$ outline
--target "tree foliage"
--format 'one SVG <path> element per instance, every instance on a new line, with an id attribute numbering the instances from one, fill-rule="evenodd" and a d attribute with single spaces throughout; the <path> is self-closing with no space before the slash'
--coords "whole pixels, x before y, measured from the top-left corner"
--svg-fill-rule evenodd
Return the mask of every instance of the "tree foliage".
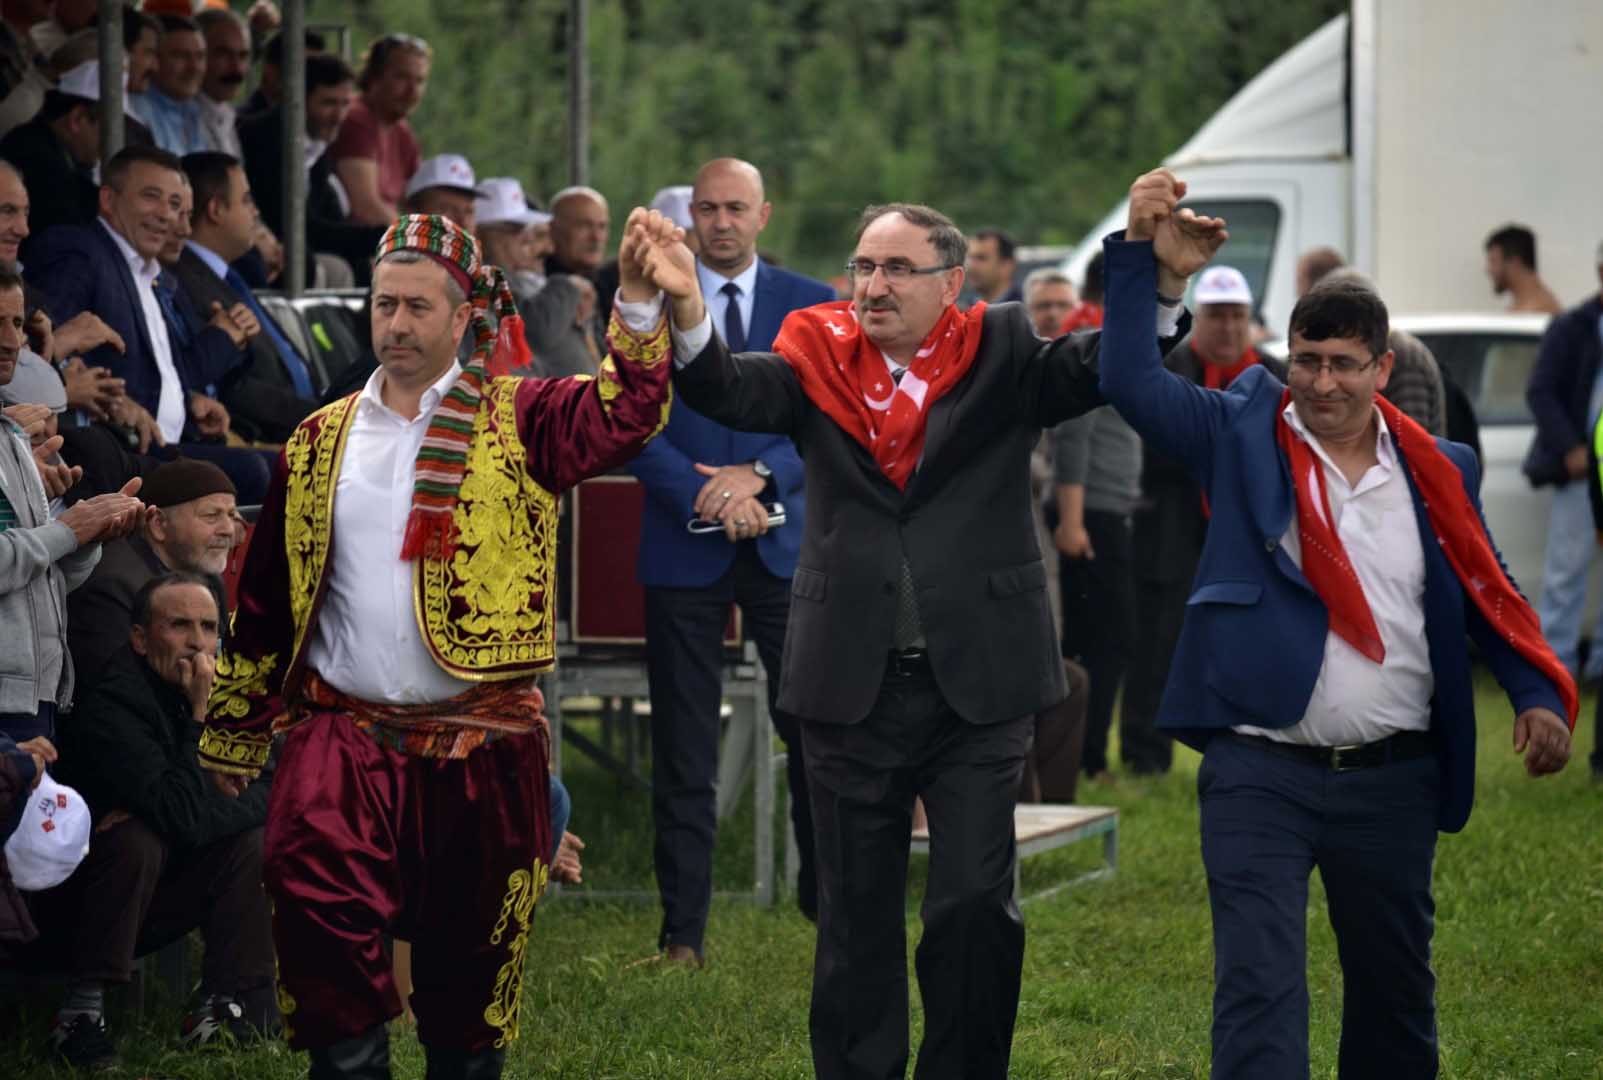
<path id="1" fill-rule="evenodd" d="M 646 200 L 662 185 L 688 182 L 700 162 L 720 154 L 748 158 L 763 170 L 775 212 L 762 244 L 803 269 L 828 274 L 848 249 L 853 222 L 863 205 L 892 199 L 930 202 L 968 228 L 1000 224 L 1024 242 L 1072 242 L 1116 202 L 1134 176 L 1174 149 L 1232 94 L 1271 60 L 1346 7 L 1342 0 L 734 0 L 671 4 L 642 0 L 592 0 L 589 9 L 592 110 L 591 181 L 620 209 Z M 426 153 L 453 151 L 467 154 L 480 176 L 515 175 L 544 195 L 567 183 L 567 0 L 326 0 L 313 6 L 313 21 L 349 19 L 358 53 L 374 37 L 391 30 L 420 34 L 436 49 L 428 94 L 413 121 Z"/>

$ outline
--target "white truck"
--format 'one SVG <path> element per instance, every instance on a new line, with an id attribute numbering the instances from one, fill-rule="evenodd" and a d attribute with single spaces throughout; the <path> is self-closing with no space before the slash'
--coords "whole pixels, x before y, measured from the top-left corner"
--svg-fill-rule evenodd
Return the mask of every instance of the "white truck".
<path id="1" fill-rule="evenodd" d="M 1242 270 L 1254 290 L 1260 319 L 1272 332 L 1283 335 L 1294 301 L 1297 256 L 1314 246 L 1332 246 L 1375 281 L 1396 312 L 1497 311 L 1505 304 L 1490 292 L 1481 247 L 1488 233 L 1512 221 L 1532 227 L 1538 238 L 1539 271 L 1566 305 L 1598 288 L 1593 254 L 1603 235 L 1603 144 L 1597 110 L 1603 107 L 1603 4 L 1595 0 L 1354 0 L 1350 15 L 1338 16 L 1273 62 L 1210 118 L 1187 142 L 1163 161 L 1190 185 L 1189 206 L 1228 218 L 1232 238 L 1219 259 Z M 1105 234 L 1123 226 L 1127 208 L 1121 203 L 1086 238 L 1065 265 L 1076 281 Z"/>

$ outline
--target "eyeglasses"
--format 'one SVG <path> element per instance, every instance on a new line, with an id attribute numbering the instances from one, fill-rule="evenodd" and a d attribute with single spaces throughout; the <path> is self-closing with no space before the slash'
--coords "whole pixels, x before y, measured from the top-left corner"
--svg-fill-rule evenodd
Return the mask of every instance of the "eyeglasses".
<path id="1" fill-rule="evenodd" d="M 1340 379 L 1355 376 L 1373 366 L 1379 361 L 1373 357 L 1367 360 L 1360 360 L 1352 356 L 1342 355 L 1327 358 L 1316 354 L 1299 354 L 1290 357 L 1288 361 L 1290 372 L 1302 378 L 1312 380 L 1328 369 L 1334 377 Z"/>
<path id="2" fill-rule="evenodd" d="M 920 268 L 903 259 L 893 259 L 882 262 L 877 262 L 864 258 L 849 259 L 845 266 L 848 279 L 854 282 L 859 279 L 866 280 L 872 278 L 876 270 L 882 272 L 889 283 L 896 284 L 904 284 L 916 275 L 932 275 L 956 268 L 952 264 Z"/>

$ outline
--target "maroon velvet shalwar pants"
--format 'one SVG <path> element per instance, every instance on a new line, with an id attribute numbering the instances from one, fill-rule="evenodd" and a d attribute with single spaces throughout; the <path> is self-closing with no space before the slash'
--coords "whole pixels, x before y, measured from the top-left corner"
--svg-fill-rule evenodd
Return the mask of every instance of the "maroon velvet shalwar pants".
<path id="1" fill-rule="evenodd" d="M 411 1002 L 423 1046 L 472 1052 L 506 1045 L 516 1038 L 524 959 L 534 907 L 548 880 L 550 843 L 547 742 L 543 731 L 502 736 L 457 759 L 414 756 L 389 748 L 341 713 L 315 712 L 288 733 L 271 793 L 264 864 L 280 970 L 280 1003 L 292 1048 L 322 1047 L 371 1029 L 402 1012 L 383 935 L 412 942 L 414 987 Z"/>

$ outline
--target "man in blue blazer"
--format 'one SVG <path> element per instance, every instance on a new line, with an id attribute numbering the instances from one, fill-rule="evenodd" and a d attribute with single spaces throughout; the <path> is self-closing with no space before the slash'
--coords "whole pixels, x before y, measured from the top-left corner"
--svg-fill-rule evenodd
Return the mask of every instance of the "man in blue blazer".
<path id="1" fill-rule="evenodd" d="M 1193 467 L 1213 514 L 1157 723 L 1204 754 L 1198 776 L 1202 846 L 1214 924 L 1213 1076 L 1217 1079 L 1308 1077 L 1305 940 L 1308 875 L 1319 867 L 1343 966 L 1344 996 L 1339 1076 L 1407 1080 L 1436 1076 L 1431 876 L 1436 833 L 1463 828 L 1473 797 L 1475 722 L 1467 636 L 1475 639 L 1515 708 L 1514 743 L 1533 777 L 1558 770 L 1567 762 L 1576 702 L 1574 683 L 1542 638 L 1536 616 L 1507 575 L 1479 514 L 1477 462 L 1467 447 L 1435 439 L 1378 396 L 1391 371 L 1386 308 L 1376 293 L 1357 282 L 1320 285 L 1297 304 L 1291 317 L 1288 385 L 1260 366 L 1243 374 L 1227 391 L 1209 391 L 1165 371 L 1152 341 L 1155 297 L 1180 297 L 1185 280 L 1157 266 L 1200 268 L 1225 239 L 1224 222 L 1175 209 L 1185 186 L 1161 168 L 1133 185 L 1128 232 L 1107 241 L 1107 312 L 1103 332 L 1102 392 L 1143 436 Z"/>
<path id="2" fill-rule="evenodd" d="M 646 627 L 652 711 L 654 858 L 664 914 L 658 945 L 673 960 L 700 963 L 711 895 L 723 631 L 731 601 L 741 606 L 746 635 L 755 643 L 768 675 L 771 716 L 787 750 L 791 814 L 801 858 L 797 902 L 809 918 L 816 915 L 812 821 L 796 720 L 775 708 L 790 592 L 803 528 L 802 464 L 789 437 L 740 433 L 710 420 L 680 401 L 674 404 L 667 427 L 629 466 L 647 490 L 638 573 L 646 592 Z M 771 214 L 758 169 L 743 161 L 716 158 L 698 171 L 692 197 L 693 231 L 700 242 L 697 271 L 717 329 L 732 351 L 767 350 L 789 311 L 836 299 L 832 289 L 822 283 L 775 267 L 756 257 L 756 240 Z M 719 533 L 690 534 L 686 524 L 695 517 L 722 523 Z M 769 530 L 765 506 L 777 501 L 785 507 L 787 523 Z"/>
<path id="3" fill-rule="evenodd" d="M 84 355 L 86 364 L 103 367 L 124 380 L 129 415 L 123 420 L 140 431 L 142 440 L 154 438 L 192 457 L 213 461 L 228 473 L 244 503 L 258 502 L 265 494 L 270 472 L 260 455 L 211 442 L 185 441 L 186 428 L 202 436 L 219 437 L 229 429 L 228 409 L 189 382 L 198 358 L 185 346 L 190 334 L 170 323 L 156 284 L 162 270 L 158 255 L 180 224 L 184 179 L 178 159 L 153 147 L 127 147 L 106 164 L 100 195 L 100 217 L 89 225 L 63 225 L 44 231 L 30 257 L 29 280 L 46 296 L 48 313 L 61 326 L 86 310 L 94 313 L 121 338 L 122 347 L 105 343 Z M 196 330 L 212 339 L 223 335 L 216 327 Z"/>

